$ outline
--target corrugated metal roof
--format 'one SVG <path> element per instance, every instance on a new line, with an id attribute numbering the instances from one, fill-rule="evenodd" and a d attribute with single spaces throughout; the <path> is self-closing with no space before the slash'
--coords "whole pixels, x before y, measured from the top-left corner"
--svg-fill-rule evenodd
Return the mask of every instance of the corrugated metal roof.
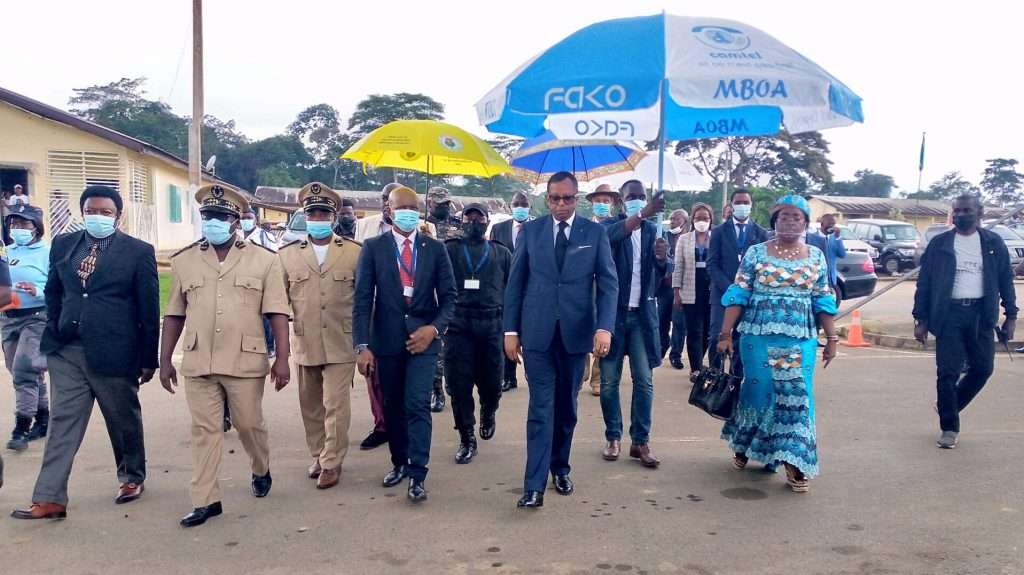
<path id="1" fill-rule="evenodd" d="M 895 198 L 882 198 L 870 197 L 814 195 L 810 197 L 826 203 L 842 214 L 867 214 L 888 215 L 896 211 L 905 215 L 918 216 L 944 217 L 948 214 L 950 207 L 948 203 L 934 200 L 922 200 Z"/>
<path id="2" fill-rule="evenodd" d="M 300 188 L 291 188 L 271 186 L 258 186 L 255 195 L 255 204 L 260 206 L 273 208 L 281 210 L 293 210 L 299 207 L 297 198 Z M 381 195 L 380 191 L 343 190 L 335 190 L 344 198 L 352 199 L 356 210 L 373 210 L 378 211 L 382 209 Z M 497 213 L 510 213 L 507 203 L 503 198 L 483 197 L 452 196 L 453 205 L 460 211 L 466 204 L 475 202 L 482 203 L 491 211 Z"/>

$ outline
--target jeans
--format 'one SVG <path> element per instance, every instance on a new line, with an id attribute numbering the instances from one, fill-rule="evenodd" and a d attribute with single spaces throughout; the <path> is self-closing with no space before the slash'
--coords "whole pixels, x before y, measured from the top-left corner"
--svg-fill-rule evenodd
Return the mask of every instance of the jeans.
<path id="1" fill-rule="evenodd" d="M 623 332 L 624 341 L 620 353 L 615 356 L 607 356 L 601 360 L 601 385 L 600 400 L 606 429 L 605 436 L 608 441 L 621 440 L 623 427 L 619 392 L 624 356 L 629 355 L 633 387 L 631 406 L 630 438 L 634 444 L 646 444 L 649 439 L 652 417 L 653 389 L 652 372 L 647 355 L 644 327 L 641 321 L 641 311 L 628 311 Z"/>
<path id="2" fill-rule="evenodd" d="M 943 330 L 936 338 L 937 386 L 937 405 L 939 413 L 941 430 L 959 432 L 959 414 L 981 390 L 993 372 L 995 348 L 993 331 L 979 327 L 982 312 L 980 302 L 972 306 L 950 305 Z M 968 367 L 966 374 L 962 373 L 965 360 Z"/>

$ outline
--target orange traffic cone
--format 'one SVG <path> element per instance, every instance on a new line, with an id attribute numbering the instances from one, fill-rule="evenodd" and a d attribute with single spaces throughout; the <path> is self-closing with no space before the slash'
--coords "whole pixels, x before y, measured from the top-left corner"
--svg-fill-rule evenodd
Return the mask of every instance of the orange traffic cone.
<path id="1" fill-rule="evenodd" d="M 863 329 L 861 321 L 861 314 L 860 310 L 854 310 L 852 313 L 852 323 L 848 330 L 847 341 L 843 342 L 843 346 L 854 347 L 871 347 L 872 344 L 863 339 Z"/>

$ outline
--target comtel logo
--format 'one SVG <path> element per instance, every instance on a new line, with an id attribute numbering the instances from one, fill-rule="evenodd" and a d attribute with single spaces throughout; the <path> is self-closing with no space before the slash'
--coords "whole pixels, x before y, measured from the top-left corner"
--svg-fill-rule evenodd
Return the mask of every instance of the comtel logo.
<path id="1" fill-rule="evenodd" d="M 721 26 L 697 26 L 691 29 L 698 41 L 714 49 L 733 51 L 741 51 L 747 49 L 751 43 L 750 38 L 742 31 L 738 29 Z"/>
<path id="2" fill-rule="evenodd" d="M 602 84 L 591 88 L 585 86 L 559 87 L 550 88 L 545 94 L 544 101 L 544 111 L 551 111 L 554 106 L 576 111 L 583 110 L 597 110 L 620 107 L 626 102 L 627 93 L 624 87 L 616 84 L 607 86 Z"/>

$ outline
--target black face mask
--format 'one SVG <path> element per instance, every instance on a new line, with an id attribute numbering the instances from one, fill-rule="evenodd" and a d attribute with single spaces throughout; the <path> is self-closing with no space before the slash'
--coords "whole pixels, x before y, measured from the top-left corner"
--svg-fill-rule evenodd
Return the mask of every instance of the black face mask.
<path id="1" fill-rule="evenodd" d="M 478 241 L 482 240 L 486 232 L 487 225 L 482 222 L 467 222 L 462 225 L 463 233 L 465 238 L 472 241 Z"/>
<path id="2" fill-rule="evenodd" d="M 435 206 L 432 213 L 435 219 L 443 221 L 448 219 L 450 215 L 450 207 L 447 203 Z"/>
<path id="3" fill-rule="evenodd" d="M 357 219 L 355 216 L 347 215 L 339 218 L 338 222 L 336 227 L 340 235 L 353 235 L 355 231 Z"/>
<path id="4" fill-rule="evenodd" d="M 961 231 L 967 231 L 971 229 L 976 225 L 977 217 L 972 214 L 958 214 L 953 217 L 953 223 L 956 228 Z"/>

